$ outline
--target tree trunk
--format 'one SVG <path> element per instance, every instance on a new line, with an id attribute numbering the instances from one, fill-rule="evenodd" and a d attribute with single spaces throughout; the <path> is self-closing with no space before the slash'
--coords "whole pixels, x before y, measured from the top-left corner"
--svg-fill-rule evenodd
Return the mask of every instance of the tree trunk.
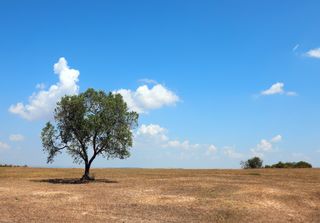
<path id="1" fill-rule="evenodd" d="M 95 179 L 91 178 L 89 172 L 90 174 L 90 165 L 91 164 L 87 163 L 86 162 L 85 167 L 84 173 L 81 179 L 83 181 L 90 181 Z"/>

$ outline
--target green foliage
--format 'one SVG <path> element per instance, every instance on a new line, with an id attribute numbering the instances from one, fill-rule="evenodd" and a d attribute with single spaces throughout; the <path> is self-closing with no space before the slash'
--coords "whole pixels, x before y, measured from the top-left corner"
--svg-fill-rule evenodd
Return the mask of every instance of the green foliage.
<path id="1" fill-rule="evenodd" d="M 240 163 L 242 168 L 247 169 L 262 168 L 263 160 L 258 157 L 254 157 L 250 159 L 249 159 L 246 161 L 241 161 L 241 163 Z"/>
<path id="2" fill-rule="evenodd" d="M 261 174 L 259 173 L 248 173 L 248 175 L 257 176 L 261 176 Z"/>
<path id="3" fill-rule="evenodd" d="M 311 164 L 304 161 L 294 162 L 285 162 L 285 163 L 280 161 L 279 162 L 270 166 L 271 165 L 266 165 L 265 168 L 312 168 L 312 165 Z"/>
<path id="4" fill-rule="evenodd" d="M 311 164 L 304 161 L 300 161 L 295 164 L 295 168 L 312 168 L 312 165 Z"/>
<path id="5" fill-rule="evenodd" d="M 0 167 L 29 167 L 26 165 L 21 166 L 19 165 L 5 164 L 4 164 L 0 164 Z"/>
<path id="6" fill-rule="evenodd" d="M 286 164 L 280 161 L 280 162 L 277 163 L 272 165 L 271 168 L 285 168 Z M 291 164 L 287 165 L 287 167 L 291 166 L 289 165 Z"/>
<path id="7" fill-rule="evenodd" d="M 132 145 L 132 129 L 137 126 L 138 116 L 137 112 L 129 112 L 127 106 L 120 94 L 107 94 L 103 91 L 96 91 L 93 89 L 89 89 L 85 92 L 74 96 L 65 96 L 57 104 L 55 111 L 55 125 L 48 122 L 42 131 L 41 136 L 44 151 L 48 154 L 47 163 L 53 162 L 55 156 L 65 150 L 71 155 L 75 163 L 85 163 L 86 170 L 88 175 L 91 164 L 96 157 L 100 155 L 108 159 L 115 158 L 123 159 L 129 157 L 129 149 Z"/>

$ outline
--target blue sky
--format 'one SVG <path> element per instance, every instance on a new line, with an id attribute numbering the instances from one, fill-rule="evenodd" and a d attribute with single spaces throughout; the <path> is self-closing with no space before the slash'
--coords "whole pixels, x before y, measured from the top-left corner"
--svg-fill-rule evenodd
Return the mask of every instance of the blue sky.
<path id="1" fill-rule="evenodd" d="M 0 1 L 0 71 L 2 79 L 0 83 L 0 163 L 25 164 L 32 166 L 55 166 L 64 167 L 75 166 L 67 155 L 60 155 L 52 165 L 47 165 L 45 155 L 42 151 L 39 135 L 44 124 L 51 116 L 50 109 L 63 93 L 76 94 L 90 88 L 122 92 L 133 110 L 138 109 L 140 113 L 139 128 L 135 130 L 135 146 L 131 149 L 132 157 L 126 160 L 96 160 L 95 167 L 172 167 L 195 168 L 239 168 L 239 162 L 254 155 L 260 155 L 267 165 L 280 160 L 287 161 L 306 160 L 319 167 L 320 143 L 320 93 L 319 89 L 320 75 L 320 34 L 318 22 L 320 18 L 318 1 L 289 1 L 90 1 Z M 63 67 L 54 71 L 54 64 Z M 49 90 L 54 85 L 58 90 Z"/>

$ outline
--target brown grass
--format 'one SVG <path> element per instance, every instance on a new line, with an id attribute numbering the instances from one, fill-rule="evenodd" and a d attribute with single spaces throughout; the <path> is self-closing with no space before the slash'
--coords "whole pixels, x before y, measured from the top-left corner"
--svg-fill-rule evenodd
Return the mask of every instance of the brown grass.
<path id="1" fill-rule="evenodd" d="M 53 169 L 31 168 L 0 168 L 0 222 L 180 222 L 320 222 L 320 169 L 280 169 L 250 170 L 173 170 L 151 169 L 92 169 L 94 174 L 99 181 L 87 184 L 73 184 L 75 178 L 81 177 L 82 169 Z"/>

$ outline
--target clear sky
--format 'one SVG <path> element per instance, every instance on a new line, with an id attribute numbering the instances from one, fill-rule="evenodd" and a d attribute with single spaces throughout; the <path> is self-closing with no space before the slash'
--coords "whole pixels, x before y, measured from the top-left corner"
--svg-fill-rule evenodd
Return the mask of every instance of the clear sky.
<path id="1" fill-rule="evenodd" d="M 268 164 L 279 161 L 294 161 L 305 160 L 320 167 L 320 56 L 319 1 L 248 1 L 179 1 L 173 0 L 149 1 L 23 1 L 5 0 L 0 2 L 0 97 L 0 163 L 25 164 L 32 166 L 53 166 L 64 167 L 75 166 L 66 154 L 59 156 L 53 165 L 47 165 L 39 136 L 44 123 L 52 118 L 52 110 L 57 100 L 64 94 L 77 94 L 91 87 L 108 91 L 117 91 L 123 95 L 131 109 L 140 112 L 139 128 L 135 130 L 135 145 L 131 150 L 132 156 L 126 160 L 97 160 L 93 167 L 171 167 L 194 168 L 239 168 L 240 161 L 258 154 Z"/>

